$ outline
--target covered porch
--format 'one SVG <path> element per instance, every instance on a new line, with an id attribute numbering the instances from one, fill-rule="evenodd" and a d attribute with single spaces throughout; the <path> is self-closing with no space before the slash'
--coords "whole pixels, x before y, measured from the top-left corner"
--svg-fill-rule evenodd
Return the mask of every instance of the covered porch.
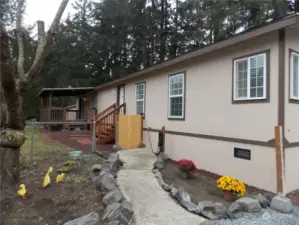
<path id="1" fill-rule="evenodd" d="M 69 88 L 44 88 L 36 95 L 41 99 L 40 110 L 40 117 L 39 122 L 68 122 L 72 121 L 73 122 L 77 121 L 79 122 L 88 121 L 89 118 L 97 114 L 96 107 L 89 107 L 90 103 L 84 96 L 88 93 L 90 93 L 95 89 L 92 87 L 73 87 Z M 68 104 L 61 103 L 60 106 L 57 106 L 57 101 L 53 100 L 61 97 L 74 97 L 72 104 L 66 103 Z"/>

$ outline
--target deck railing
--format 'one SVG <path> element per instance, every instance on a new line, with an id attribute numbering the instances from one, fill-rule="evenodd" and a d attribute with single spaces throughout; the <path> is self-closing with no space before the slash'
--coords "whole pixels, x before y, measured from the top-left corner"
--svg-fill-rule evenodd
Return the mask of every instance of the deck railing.
<path id="1" fill-rule="evenodd" d="M 50 108 L 44 108 L 40 109 L 40 121 L 44 122 L 49 121 L 64 121 L 65 119 L 65 110 L 64 108 L 56 107 L 52 107 Z"/>
<path id="2" fill-rule="evenodd" d="M 86 113 L 85 111 L 81 112 L 79 112 L 79 110 L 68 109 L 60 107 L 52 107 L 50 108 L 41 108 L 40 111 L 40 120 L 41 122 L 60 121 L 67 121 L 84 120 L 86 119 L 85 114 Z"/>
<path id="3" fill-rule="evenodd" d="M 122 103 L 124 104 L 118 106 L 104 116 L 96 120 L 96 128 L 97 134 L 102 134 L 114 136 L 115 134 L 115 128 L 116 120 L 118 119 L 118 115 L 121 113 L 125 113 L 126 107 L 126 103 Z"/>

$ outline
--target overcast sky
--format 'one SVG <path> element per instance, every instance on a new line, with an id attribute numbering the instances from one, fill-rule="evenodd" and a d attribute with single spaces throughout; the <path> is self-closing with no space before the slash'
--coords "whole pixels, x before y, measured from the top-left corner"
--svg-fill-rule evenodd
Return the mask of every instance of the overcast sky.
<path id="1" fill-rule="evenodd" d="M 24 17 L 24 24 L 28 25 L 32 25 L 38 20 L 43 20 L 47 28 L 51 23 L 58 9 L 61 2 L 61 0 L 27 0 L 26 9 L 26 11 Z M 74 11 L 72 8 L 72 4 L 75 0 L 70 0 L 66 9 L 63 15 L 63 19 L 67 17 L 68 13 L 72 13 Z"/>

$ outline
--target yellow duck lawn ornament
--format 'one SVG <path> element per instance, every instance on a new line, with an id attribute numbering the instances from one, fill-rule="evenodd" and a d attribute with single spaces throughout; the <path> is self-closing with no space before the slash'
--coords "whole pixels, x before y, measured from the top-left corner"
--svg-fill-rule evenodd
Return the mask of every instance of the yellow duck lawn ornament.
<path id="1" fill-rule="evenodd" d="M 60 183 L 64 178 L 65 177 L 65 173 L 64 173 L 57 175 L 56 182 L 56 184 Z"/>
<path id="2" fill-rule="evenodd" d="M 18 195 L 23 199 L 24 199 L 27 192 L 24 184 L 21 184 L 19 187 Z"/>
<path id="3" fill-rule="evenodd" d="M 52 166 L 51 168 L 50 166 L 49 169 L 44 178 L 44 183 L 43 181 L 42 187 L 45 188 L 51 183 L 50 178 L 50 174 L 53 170 Z"/>

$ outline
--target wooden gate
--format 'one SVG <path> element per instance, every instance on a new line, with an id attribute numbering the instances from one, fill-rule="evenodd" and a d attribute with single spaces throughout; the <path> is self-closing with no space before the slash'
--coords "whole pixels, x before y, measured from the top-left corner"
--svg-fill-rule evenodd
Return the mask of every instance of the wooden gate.
<path id="1" fill-rule="evenodd" d="M 119 115 L 118 132 L 118 144 L 120 145 L 121 149 L 130 149 L 139 148 L 141 143 L 142 143 L 143 121 L 143 116 L 141 115 Z"/>

